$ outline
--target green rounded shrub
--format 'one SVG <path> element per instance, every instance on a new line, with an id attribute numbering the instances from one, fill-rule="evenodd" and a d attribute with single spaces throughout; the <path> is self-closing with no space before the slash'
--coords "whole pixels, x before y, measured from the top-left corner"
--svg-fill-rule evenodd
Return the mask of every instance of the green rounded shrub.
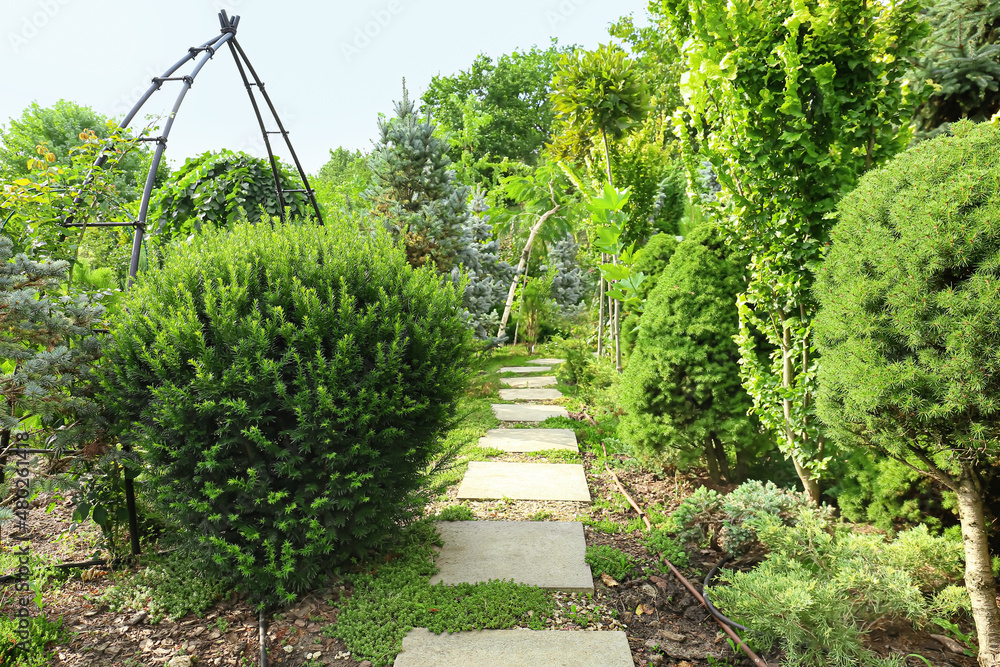
<path id="1" fill-rule="evenodd" d="M 439 436 L 452 415 L 465 381 L 470 353 L 470 335 L 460 315 L 461 295 L 430 269 L 413 270 L 385 233 L 359 234 L 346 223 L 252 225 L 243 221 L 226 230 L 206 229 L 190 243 L 168 252 L 162 270 L 143 273 L 111 324 L 113 341 L 107 350 L 104 383 L 106 407 L 116 416 L 122 438 L 143 453 L 160 501 L 199 544 L 211 549 L 220 572 L 242 575 L 238 587 L 263 605 L 287 599 L 315 584 L 324 572 L 375 549 L 412 514 L 427 465 L 439 451 Z"/>
<path id="2" fill-rule="evenodd" d="M 645 302 L 655 286 L 659 276 L 666 267 L 677 248 L 678 244 L 677 237 L 672 234 L 661 233 L 652 236 L 642 248 L 636 253 L 632 269 L 633 273 L 644 273 L 645 279 L 638 285 L 636 296 Z M 628 314 L 621 323 L 621 343 L 623 351 L 627 354 L 631 353 L 638 335 L 641 314 L 634 312 Z"/>
<path id="3" fill-rule="evenodd" d="M 678 246 L 648 298 L 637 343 L 621 381 L 620 397 L 625 413 L 619 427 L 620 437 L 642 451 L 657 453 L 668 451 L 681 461 L 703 458 L 713 478 L 740 479 L 749 463 L 748 458 L 768 446 L 755 417 L 746 415 L 752 404 L 740 382 L 738 366 L 740 355 L 733 337 L 738 331 L 736 296 L 743 287 L 742 264 L 731 256 L 720 231 L 714 223 L 700 225 Z M 729 467 L 730 452 L 735 452 L 736 470 Z"/>

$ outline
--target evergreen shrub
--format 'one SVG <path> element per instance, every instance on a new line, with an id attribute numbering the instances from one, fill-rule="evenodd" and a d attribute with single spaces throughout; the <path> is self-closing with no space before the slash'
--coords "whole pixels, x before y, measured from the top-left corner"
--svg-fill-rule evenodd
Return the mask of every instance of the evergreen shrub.
<path id="1" fill-rule="evenodd" d="M 744 288 L 743 263 L 728 247 L 718 226 L 707 222 L 694 230 L 678 245 L 647 301 L 636 346 L 621 380 L 621 405 L 625 412 L 618 435 L 641 451 L 667 454 L 680 464 L 704 460 L 713 479 L 734 481 L 743 478 L 750 459 L 773 445 L 763 434 L 757 417 L 747 415 L 753 405 L 739 379 L 740 353 L 734 338 L 738 331 L 736 296 Z M 730 468 L 731 457 L 736 461 L 736 468 Z"/>
<path id="2" fill-rule="evenodd" d="M 833 523 L 821 510 L 802 505 L 790 525 L 778 517 L 762 513 L 748 522 L 770 553 L 760 565 L 748 572 L 723 571 L 716 581 L 721 584 L 706 591 L 724 614 L 748 627 L 746 638 L 765 651 L 778 644 L 785 654 L 785 666 L 808 666 L 901 665 L 897 658 L 881 658 L 865 647 L 863 639 L 867 631 L 883 620 L 906 619 L 919 625 L 938 615 L 950 617 L 969 601 L 953 583 L 962 575 L 962 545 L 929 534 L 923 526 L 901 534 L 891 543 L 879 534 L 858 534 L 850 525 Z"/>
<path id="3" fill-rule="evenodd" d="M 632 269 L 633 273 L 644 273 L 645 279 L 637 286 L 636 297 L 645 302 L 678 246 L 677 237 L 672 234 L 661 233 L 652 236 L 642 248 L 636 253 Z M 640 324 L 641 312 L 632 312 L 625 317 L 620 326 L 621 334 L 621 343 L 623 351 L 630 354 L 634 347 L 638 334 L 638 328 Z"/>
<path id="4" fill-rule="evenodd" d="M 326 571 L 379 547 L 412 513 L 427 466 L 440 450 L 439 436 L 452 415 L 465 382 L 471 337 L 460 315 L 461 296 L 432 269 L 414 270 L 384 232 L 358 235 L 347 223 L 252 225 L 244 220 L 227 230 L 206 229 L 189 244 L 170 250 L 161 271 L 143 273 L 111 324 L 113 340 L 106 351 L 105 402 L 117 419 L 122 438 L 144 453 L 160 501 L 199 544 L 210 550 L 221 573 L 241 575 L 236 586 L 262 605 L 290 599 L 315 584 Z"/>

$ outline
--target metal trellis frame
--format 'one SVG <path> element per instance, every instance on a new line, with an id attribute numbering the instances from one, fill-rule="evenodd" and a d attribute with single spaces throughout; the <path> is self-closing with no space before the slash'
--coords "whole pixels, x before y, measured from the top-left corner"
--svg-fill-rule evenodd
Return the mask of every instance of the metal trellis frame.
<path id="1" fill-rule="evenodd" d="M 289 193 L 304 193 L 308 196 L 319 224 L 323 224 L 322 215 L 313 190 L 276 110 L 260 79 L 235 36 L 240 19 L 237 14 L 230 18 L 223 9 L 219 13 L 220 33 L 199 46 L 189 48 L 187 54 L 166 70 L 162 76 L 154 77 L 149 87 L 119 124 L 120 129 L 126 129 L 153 94 L 161 89 L 164 83 L 179 82 L 181 86 L 161 134 L 155 137 L 140 137 L 139 141 L 155 142 L 156 146 L 146 178 L 138 215 L 134 220 L 79 222 L 75 220 L 78 208 L 83 199 L 82 194 L 75 199 L 66 220 L 61 224 L 65 227 L 133 227 L 134 231 L 129 270 L 128 287 L 132 286 L 138 271 L 141 250 L 148 223 L 147 216 L 154 183 L 176 115 L 185 97 L 201 70 L 222 47 L 228 46 L 247 91 L 268 155 L 279 203 L 281 220 L 285 222 L 285 195 Z M 281 134 L 303 184 L 303 189 L 283 189 L 277 162 L 270 141 L 271 134 Z M 125 487 L 132 555 L 140 554 L 139 537 L 133 481 L 126 476 Z M 114 148 L 114 140 L 110 140 L 101 152 L 84 181 L 80 191 L 85 191 Z M 268 130 L 255 94 L 254 88 L 263 99 L 278 130 Z M 189 74 L 176 74 L 180 69 L 191 61 L 197 61 Z M 128 453 L 131 447 L 123 442 L 123 449 Z"/>

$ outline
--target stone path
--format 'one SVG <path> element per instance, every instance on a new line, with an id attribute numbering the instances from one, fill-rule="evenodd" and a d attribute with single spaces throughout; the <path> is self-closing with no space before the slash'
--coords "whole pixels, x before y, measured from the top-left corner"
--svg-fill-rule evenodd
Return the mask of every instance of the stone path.
<path id="1" fill-rule="evenodd" d="M 499 373 L 508 373 L 527 374 L 541 372 L 546 372 L 551 370 L 551 367 L 547 366 L 522 366 L 520 367 L 503 367 L 499 369 Z"/>
<path id="2" fill-rule="evenodd" d="M 591 500 L 582 464 L 519 463 L 471 461 L 458 490 L 457 499 L 483 500 L 509 498 L 517 500 L 545 500 L 590 502 Z"/>
<path id="3" fill-rule="evenodd" d="M 594 590 L 591 568 L 585 562 L 585 545 L 583 524 L 577 522 L 489 521 L 462 521 L 458 522 L 439 522 L 438 531 L 445 544 L 436 561 L 440 571 L 430 579 L 431 584 L 442 582 L 446 584 L 485 582 L 491 580 L 511 580 L 553 590 L 593 594 Z"/>
<path id="4" fill-rule="evenodd" d="M 633 662 L 626 635 L 622 631 L 582 632 L 514 630 L 489 630 L 436 635 L 424 629 L 414 629 L 403 640 L 403 649 L 394 663 L 395 667 L 632 667 Z"/>
<path id="5" fill-rule="evenodd" d="M 492 410 L 497 419 L 508 422 L 538 422 L 556 416 L 569 417 L 566 409 L 560 406 L 529 404 L 492 404 Z"/>
<path id="6" fill-rule="evenodd" d="M 439 571 L 430 582 L 446 584 L 508 579 L 552 590 L 593 593 L 592 572 L 584 560 L 586 545 L 582 523 L 542 521 L 472 521 L 468 522 L 439 522 L 438 530 L 444 542 L 436 561 Z M 630 667 L 634 664 L 626 635 L 619 631 L 571 631 L 489 630 L 436 635 L 423 628 L 415 628 L 405 638 L 393 667 Z M 576 501 L 591 502 L 585 472 L 581 464 L 517 463 L 490 461 L 471 461 L 459 488 L 457 499 L 496 499 Z M 568 429 L 499 428 L 489 431 L 478 444 L 510 452 L 530 452 L 552 449 L 579 450 L 574 432 Z M 554 377 L 500 378 L 511 389 L 500 389 L 501 400 L 550 400 L 562 397 L 561 391 L 542 388 L 557 383 Z M 508 422 L 537 422 L 556 415 L 569 416 L 562 406 L 523 404 L 492 404 L 497 419 Z M 504 367 L 498 372 L 526 374 L 550 370 L 563 359 L 535 359 L 530 367 Z"/>
<path id="7" fill-rule="evenodd" d="M 564 396 L 559 390 L 548 388 L 506 388 L 498 390 L 501 400 L 512 400 L 510 401 L 523 400 L 527 401 L 534 400 L 552 400 Z"/>
<path id="8" fill-rule="evenodd" d="M 551 386 L 557 384 L 557 378 L 553 376 L 540 376 L 538 377 L 512 377 L 500 378 L 500 382 L 508 387 L 521 388 L 538 388 Z"/>
<path id="9" fill-rule="evenodd" d="M 572 451 L 579 451 L 575 433 L 569 429 L 492 429 L 478 442 L 481 447 L 498 449 L 513 453 L 541 451 L 555 449 L 564 449 Z"/>

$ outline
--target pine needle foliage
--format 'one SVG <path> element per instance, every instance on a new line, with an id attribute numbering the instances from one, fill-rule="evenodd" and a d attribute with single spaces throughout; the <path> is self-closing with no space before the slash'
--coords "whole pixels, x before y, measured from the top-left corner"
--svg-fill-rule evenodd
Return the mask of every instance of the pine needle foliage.
<path id="1" fill-rule="evenodd" d="M 0 236 L 0 356 L 3 360 L 0 381 L 5 408 L 0 413 L 3 448 L 8 444 L 11 431 L 21 429 L 26 421 L 34 417 L 41 426 L 53 428 L 75 423 L 83 417 L 96 415 L 97 407 L 93 400 L 91 382 L 93 366 L 100 357 L 102 336 L 94 334 L 92 329 L 104 314 L 104 308 L 83 295 L 66 295 L 60 292 L 60 283 L 66 279 L 69 265 L 66 261 L 35 260 L 24 254 L 13 255 L 13 242 L 7 236 Z M 63 429 L 57 432 L 56 444 L 66 446 L 82 437 L 81 429 Z"/>
<path id="2" fill-rule="evenodd" d="M 764 444 L 756 418 L 746 416 L 751 404 L 740 383 L 738 363 L 740 356 L 734 338 L 738 328 L 735 298 L 743 286 L 741 263 L 732 256 L 720 229 L 710 222 L 700 226 L 677 247 L 647 301 L 636 346 L 622 379 L 621 402 L 625 412 L 619 427 L 620 438 L 649 453 L 670 450 L 684 458 L 704 456 L 714 479 L 739 477 L 729 468 L 727 449 L 735 449 L 737 461 Z"/>
<path id="3" fill-rule="evenodd" d="M 384 232 L 358 235 L 348 222 L 329 221 L 326 226 L 272 221 L 270 225 L 241 222 L 226 230 L 206 229 L 190 243 L 168 252 L 162 270 L 142 275 L 111 324 L 113 341 L 106 353 L 105 400 L 121 428 L 121 437 L 143 451 L 160 501 L 197 542 L 211 550 L 220 573 L 239 573 L 238 588 L 262 605 L 292 599 L 332 569 L 379 547 L 413 513 L 415 494 L 463 389 L 470 355 L 469 333 L 460 315 L 460 295 L 429 269 L 414 270 Z"/>
<path id="4" fill-rule="evenodd" d="M 727 585 L 712 586 L 707 592 L 722 612 L 750 629 L 745 638 L 766 650 L 777 644 L 785 653 L 784 665 L 791 667 L 902 666 L 898 658 L 881 658 L 864 646 L 863 638 L 879 621 L 904 619 L 919 624 L 937 612 L 948 616 L 954 613 L 954 588 L 947 585 L 959 578 L 962 566 L 961 545 L 929 534 L 923 526 L 903 533 L 891 543 L 878 534 L 858 534 L 849 526 L 829 523 L 821 509 L 801 506 L 792 526 L 776 516 L 761 513 L 747 522 L 770 552 L 765 561 L 749 572 L 726 571 L 716 580 Z"/>

